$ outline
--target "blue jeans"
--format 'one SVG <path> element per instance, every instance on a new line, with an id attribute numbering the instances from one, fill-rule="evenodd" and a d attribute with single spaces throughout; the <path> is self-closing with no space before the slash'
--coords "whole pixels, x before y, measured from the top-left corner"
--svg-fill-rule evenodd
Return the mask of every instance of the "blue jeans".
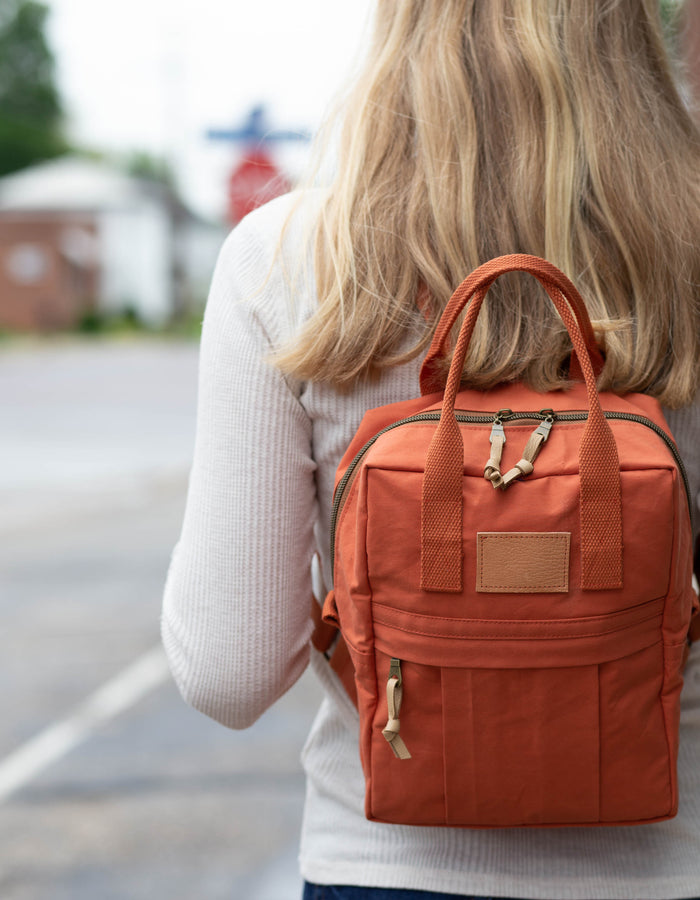
<path id="1" fill-rule="evenodd" d="M 449 894 L 437 892 L 408 889 L 391 889 L 336 885 L 330 886 L 305 883 L 303 900 L 493 900 L 489 898 Z"/>
<path id="2" fill-rule="evenodd" d="M 438 892 L 403 889 L 366 888 L 362 887 L 337 885 L 333 886 L 318 885 L 306 883 L 304 889 L 303 900 L 495 900 L 491 898 L 449 894 Z M 508 900 L 517 900 L 517 898 L 508 898 Z"/>

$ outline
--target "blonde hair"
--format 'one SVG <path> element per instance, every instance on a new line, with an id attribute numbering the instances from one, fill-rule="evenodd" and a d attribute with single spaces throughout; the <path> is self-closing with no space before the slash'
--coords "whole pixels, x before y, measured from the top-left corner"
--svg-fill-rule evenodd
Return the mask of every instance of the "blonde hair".
<path id="1" fill-rule="evenodd" d="M 656 0 L 378 0 L 373 44 L 345 108 L 338 164 L 315 238 L 315 274 L 320 306 L 292 346 L 277 356 L 277 365 L 299 377 L 327 382 L 340 389 L 422 353 L 453 289 L 478 264 L 507 252 L 541 255 L 565 271 L 580 288 L 607 354 L 599 388 L 652 393 L 669 407 L 690 403 L 700 383 L 700 224 L 700 136 L 678 94 L 666 54 Z M 521 378 L 540 391 L 561 388 L 570 342 L 548 299 L 527 275 L 500 278 L 484 304 L 465 367 L 465 383 L 478 388 Z"/>

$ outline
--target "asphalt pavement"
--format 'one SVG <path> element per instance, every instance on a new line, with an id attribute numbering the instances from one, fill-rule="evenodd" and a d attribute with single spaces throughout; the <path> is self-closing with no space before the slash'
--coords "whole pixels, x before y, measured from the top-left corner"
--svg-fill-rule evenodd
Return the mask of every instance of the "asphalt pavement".
<path id="1" fill-rule="evenodd" d="M 0 429 L 0 669 L 0 896 L 5 900 L 191 900 L 298 900 L 301 891 L 296 859 L 304 789 L 299 754 L 321 694 L 310 673 L 250 730 L 233 733 L 185 706 L 171 681 L 159 646 L 158 617 L 168 561 L 180 528 L 195 425 L 197 346 L 191 343 L 141 340 L 10 343 L 0 346 L 0 391 L 4 401 Z"/>

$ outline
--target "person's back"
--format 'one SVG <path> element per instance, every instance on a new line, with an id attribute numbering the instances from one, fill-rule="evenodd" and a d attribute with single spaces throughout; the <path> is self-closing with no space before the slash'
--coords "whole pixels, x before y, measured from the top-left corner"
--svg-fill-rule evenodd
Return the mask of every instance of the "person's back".
<path id="1" fill-rule="evenodd" d="M 335 179 L 329 189 L 280 199 L 251 215 L 229 238 L 220 258 L 205 319 L 197 445 L 183 533 L 170 571 L 164 607 L 164 639 L 176 680 L 191 703 L 230 727 L 247 727 L 298 678 L 311 658 L 327 692 L 305 751 L 308 790 L 302 846 L 302 874 L 311 883 L 531 898 L 700 898 L 700 719 L 700 655 L 691 650 L 684 693 L 679 768 L 680 812 L 671 822 L 634 828 L 554 830 L 415 828 L 370 823 L 363 816 L 364 787 L 357 749 L 357 714 L 324 659 L 309 649 L 310 558 L 318 552 L 322 572 L 329 573 L 329 518 L 335 468 L 366 409 L 416 396 L 420 358 L 452 290 L 479 262 L 515 251 L 543 256 L 565 271 L 581 290 L 607 357 L 600 389 L 649 392 L 663 402 L 686 464 L 694 498 L 700 490 L 700 406 L 695 403 L 700 367 L 699 136 L 676 93 L 665 56 L 654 0 L 379 0 L 374 45 L 349 101 Z M 539 391 L 561 388 L 571 346 L 546 297 L 527 280 L 513 277 L 485 305 L 465 369 L 465 384 L 478 388 L 522 378 Z M 315 235 L 313 276 L 308 265 L 308 233 Z"/>

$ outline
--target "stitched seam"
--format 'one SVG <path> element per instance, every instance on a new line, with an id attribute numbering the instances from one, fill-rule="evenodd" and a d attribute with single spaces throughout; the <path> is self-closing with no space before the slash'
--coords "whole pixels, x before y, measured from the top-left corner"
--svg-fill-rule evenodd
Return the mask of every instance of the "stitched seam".
<path id="1" fill-rule="evenodd" d="M 530 534 L 520 533 L 507 534 L 503 533 L 479 533 L 479 538 L 481 542 L 490 541 L 505 541 L 510 542 L 514 540 L 536 540 L 539 542 L 546 540 L 554 541 L 557 543 L 564 543 L 568 544 L 568 533 L 559 534 L 535 533 Z"/>
<path id="2" fill-rule="evenodd" d="M 392 629 L 401 631 L 410 634 L 446 639 L 463 640 L 522 640 L 526 641 L 537 640 L 574 640 L 587 637 L 599 637 L 609 634 L 614 634 L 648 622 L 658 617 L 658 613 L 630 624 L 624 625 L 607 631 L 589 632 L 572 635 L 519 635 L 505 634 L 491 635 L 487 634 L 467 635 L 442 634 L 414 629 L 410 629 L 399 624 L 387 622 L 375 617 L 375 621 Z"/>
<path id="3" fill-rule="evenodd" d="M 597 619 L 603 620 L 609 617 L 617 617 L 629 612 L 629 609 L 602 616 L 583 617 L 560 619 L 525 619 L 521 620 L 499 619 L 481 619 L 469 618 L 470 622 L 478 623 L 501 624 L 507 623 L 550 624 L 554 621 L 571 624 L 578 623 L 583 623 Z M 465 618 L 438 616 L 430 616 L 430 620 L 446 622 L 464 622 Z M 380 610 L 386 610 L 392 613 L 396 611 L 395 607 L 373 601 L 373 608 Z M 399 610 L 401 615 L 417 618 L 425 618 L 424 614 L 417 613 L 407 610 Z M 639 621 L 646 621 L 656 615 L 662 614 L 662 610 L 659 611 L 629 624 L 635 624 Z M 645 602 L 649 604 L 658 603 L 665 598 L 661 597 Z M 646 604 L 640 604 L 639 609 L 643 608 Z"/>
<path id="4" fill-rule="evenodd" d="M 496 592 L 501 591 L 505 593 L 545 593 L 568 592 L 568 581 L 560 583 L 540 582 L 532 582 L 525 584 L 515 584 L 511 583 L 501 584 L 495 584 L 491 582 L 485 583 L 482 576 L 480 581 L 481 593 Z"/>
<path id="5" fill-rule="evenodd" d="M 667 713 L 663 703 L 663 689 L 667 684 L 666 666 L 667 652 L 670 648 L 662 640 L 662 659 L 664 675 L 662 683 L 662 689 L 659 693 L 658 702 L 661 707 L 661 711 L 664 728 L 664 734 L 666 741 L 668 768 L 668 784 L 671 801 L 673 801 L 673 786 L 674 782 L 673 775 L 673 766 L 674 762 L 671 750 L 671 738 L 669 732 Z"/>

